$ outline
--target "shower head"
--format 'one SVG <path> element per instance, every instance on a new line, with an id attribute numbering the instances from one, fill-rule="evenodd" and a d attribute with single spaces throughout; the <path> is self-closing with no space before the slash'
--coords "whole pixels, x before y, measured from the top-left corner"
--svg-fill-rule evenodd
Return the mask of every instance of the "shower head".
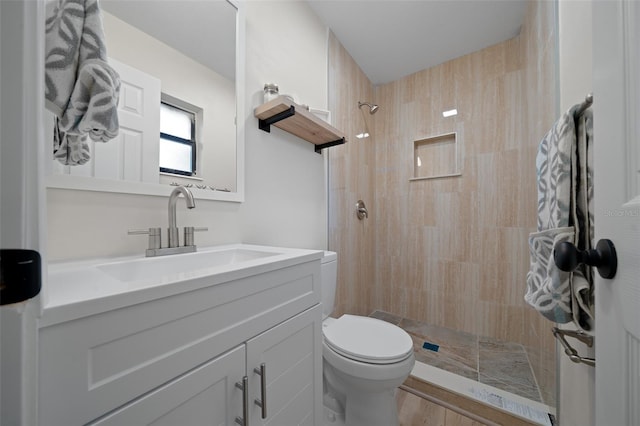
<path id="1" fill-rule="evenodd" d="M 369 113 L 372 115 L 376 113 L 379 108 L 379 106 L 375 104 L 373 104 L 366 102 L 360 102 L 359 100 L 358 104 L 358 108 L 359 106 L 360 110 L 362 106 L 368 106 L 370 110 Z"/>

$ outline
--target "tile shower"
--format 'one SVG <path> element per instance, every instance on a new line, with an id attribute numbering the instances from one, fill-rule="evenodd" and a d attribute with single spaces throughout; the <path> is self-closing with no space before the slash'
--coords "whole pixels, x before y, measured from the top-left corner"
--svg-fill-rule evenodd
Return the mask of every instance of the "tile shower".
<path id="1" fill-rule="evenodd" d="M 377 310 L 430 327 L 439 327 L 475 337 L 479 354 L 494 341 L 524 350 L 543 402 L 554 406 L 555 380 L 554 341 L 550 331 L 551 325 L 523 302 L 529 259 L 527 237 L 535 228 L 536 203 L 535 158 L 538 141 L 552 123 L 556 109 L 554 56 L 557 48 L 552 2 L 531 1 L 519 36 L 395 81 L 374 87 L 334 36 L 330 36 L 329 61 L 330 106 L 335 125 L 348 135 L 349 143 L 329 151 L 329 247 L 339 253 L 337 308 L 335 314 L 348 313 L 367 315 Z M 437 179 L 409 180 L 414 177 L 414 142 L 456 132 L 461 175 Z M 359 113 L 357 101 L 373 101 L 381 106 L 375 117 Z M 354 207 L 358 198 L 366 201 L 370 214 L 367 220 L 357 220 Z M 371 137 L 359 140 L 354 137 L 364 125 L 371 130 Z M 459 115 L 443 119 L 442 111 L 456 107 Z"/>

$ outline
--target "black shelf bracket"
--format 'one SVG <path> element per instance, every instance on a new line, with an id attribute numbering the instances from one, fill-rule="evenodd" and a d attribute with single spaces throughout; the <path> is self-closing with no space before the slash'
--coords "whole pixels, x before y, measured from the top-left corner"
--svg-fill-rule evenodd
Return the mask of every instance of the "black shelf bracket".
<path id="1" fill-rule="evenodd" d="M 323 144 L 315 145 L 315 152 L 319 154 L 321 154 L 322 149 L 338 145 L 343 144 L 346 142 L 344 137 L 337 140 L 329 142 Z"/>
<path id="2" fill-rule="evenodd" d="M 266 132 L 270 132 L 270 125 L 292 116 L 295 114 L 295 107 L 292 105 L 290 108 L 275 115 L 266 119 L 259 119 L 259 129 L 260 129 Z"/>

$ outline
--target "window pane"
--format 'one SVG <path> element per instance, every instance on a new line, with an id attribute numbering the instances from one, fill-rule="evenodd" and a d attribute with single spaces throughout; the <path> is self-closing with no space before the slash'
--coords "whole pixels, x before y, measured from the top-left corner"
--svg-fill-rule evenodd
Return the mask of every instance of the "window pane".
<path id="1" fill-rule="evenodd" d="M 159 163 L 160 167 L 174 170 L 178 170 L 186 172 L 192 172 L 192 146 L 160 137 L 160 154 Z"/>
<path id="2" fill-rule="evenodd" d="M 161 104 L 160 115 L 160 132 L 163 133 L 173 135 L 184 139 L 191 140 L 192 138 L 192 122 L 193 116 L 192 114 L 165 104 Z"/>

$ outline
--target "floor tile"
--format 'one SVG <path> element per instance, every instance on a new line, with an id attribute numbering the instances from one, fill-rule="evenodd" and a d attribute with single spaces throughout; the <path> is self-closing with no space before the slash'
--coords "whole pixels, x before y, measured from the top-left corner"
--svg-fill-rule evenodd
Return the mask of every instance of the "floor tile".
<path id="1" fill-rule="evenodd" d="M 541 402 L 540 395 L 537 387 L 533 387 L 524 385 L 518 381 L 508 380 L 505 381 L 497 379 L 494 377 L 486 376 L 480 373 L 478 381 L 481 383 L 489 385 L 494 387 L 529 399 L 534 401 Z"/>
<path id="2" fill-rule="evenodd" d="M 412 338 L 416 360 L 424 363 L 536 401 L 543 402 L 549 405 L 555 405 L 555 390 L 549 377 L 553 372 L 544 370 L 546 365 L 555 365 L 542 357 L 550 357 L 526 350 L 521 344 L 505 342 L 486 337 L 479 337 L 469 333 L 449 329 L 401 317 L 387 312 L 376 310 L 370 316 L 395 324 L 404 329 Z M 531 362 L 536 362 L 536 366 L 545 376 L 540 387 L 534 376 Z M 434 349 L 437 344 L 437 351 L 423 347 L 426 341 Z"/>
<path id="3" fill-rule="evenodd" d="M 479 381 L 522 396 L 541 402 L 541 399 L 529 360 L 523 346 L 518 344 L 498 341 L 493 339 L 485 338 L 479 338 Z"/>
<path id="4" fill-rule="evenodd" d="M 542 402 L 550 406 L 556 406 L 556 367 L 555 352 L 542 351 L 538 348 L 525 347 L 528 358 L 534 372 L 534 376 L 542 398 Z"/>
<path id="5" fill-rule="evenodd" d="M 413 334 L 409 333 L 414 343 L 414 353 L 416 360 L 467 378 L 478 381 L 478 371 L 475 365 L 470 366 L 471 362 L 463 358 L 453 357 L 441 346 L 437 352 L 423 348 L 424 338 Z"/>
<path id="6" fill-rule="evenodd" d="M 424 353 L 425 358 L 436 360 L 442 364 L 448 364 L 477 371 L 478 367 L 477 363 L 478 355 L 477 337 L 468 333 L 457 332 L 452 330 L 407 319 L 403 319 L 400 323 L 399 326 L 416 338 L 414 342 Z M 422 349 L 424 342 L 440 346 L 437 352 Z"/>

